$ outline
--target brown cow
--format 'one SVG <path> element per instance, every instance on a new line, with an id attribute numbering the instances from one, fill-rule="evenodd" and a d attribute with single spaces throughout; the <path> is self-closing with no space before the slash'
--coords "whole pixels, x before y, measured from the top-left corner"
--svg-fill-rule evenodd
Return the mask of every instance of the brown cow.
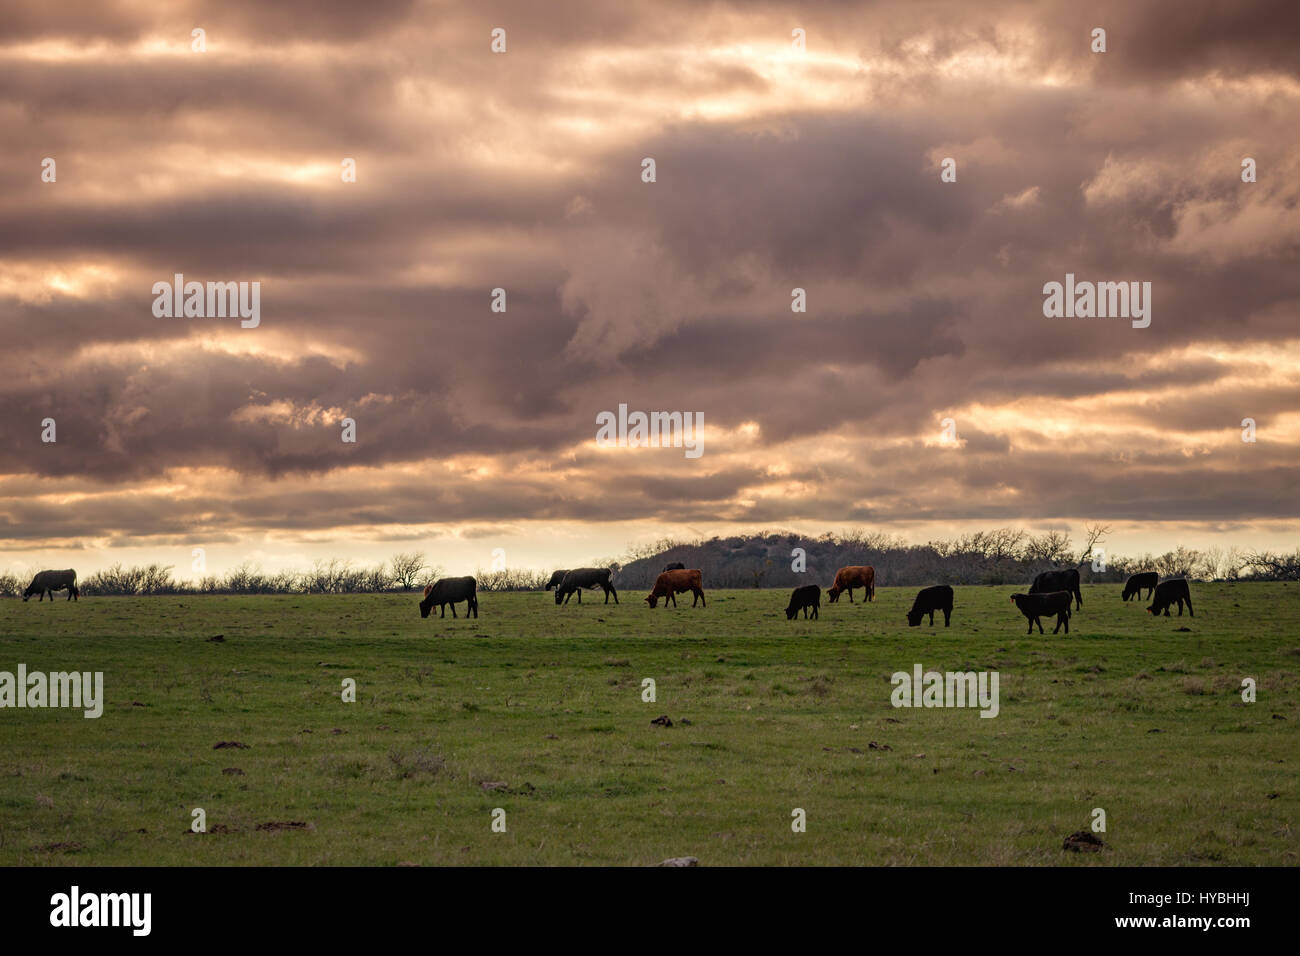
<path id="1" fill-rule="evenodd" d="M 826 590 L 830 603 L 836 603 L 840 594 L 844 591 L 848 592 L 850 603 L 853 603 L 852 590 L 862 586 L 866 591 L 866 601 L 874 601 L 875 589 L 874 583 L 875 573 L 873 566 L 849 566 L 840 569 L 837 573 L 833 585 Z"/>
<path id="2" fill-rule="evenodd" d="M 698 569 L 680 569 L 661 573 L 657 578 L 651 593 L 646 599 L 651 608 L 656 608 L 658 598 L 664 598 L 666 608 L 670 599 L 676 608 L 675 594 L 691 590 L 695 596 L 691 607 L 696 607 L 697 602 L 707 606 L 702 588 L 702 572 Z"/>

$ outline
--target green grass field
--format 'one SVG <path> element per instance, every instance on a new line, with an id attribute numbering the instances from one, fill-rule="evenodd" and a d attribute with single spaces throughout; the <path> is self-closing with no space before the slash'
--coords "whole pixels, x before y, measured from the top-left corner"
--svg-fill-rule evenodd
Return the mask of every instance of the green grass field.
<path id="1" fill-rule="evenodd" d="M 935 864 L 1106 865 L 1296 863 L 1300 588 L 1295 585 L 1192 585 L 1197 616 L 1153 620 L 1139 603 L 1122 604 L 1118 586 L 1087 586 L 1069 636 L 1030 636 L 1007 596 L 1018 588 L 958 588 L 953 626 L 908 628 L 903 617 L 916 589 L 881 589 L 872 605 L 823 605 L 820 621 L 785 621 L 786 590 L 710 591 L 708 608 L 647 609 L 640 591 L 557 609 L 548 593 L 481 593 L 479 620 L 419 619 L 416 595 L 103 598 L 45 604 L 0 601 L 0 671 L 103 671 L 106 705 L 97 721 L 72 710 L 0 709 L 0 865 L 454 864 L 649 864 L 689 854 L 705 865 Z M 983 720 L 974 709 L 894 709 L 888 676 L 920 663 L 928 670 L 998 670 L 1001 714 Z M 1101 853 L 1063 853 L 1062 839 L 1090 824 L 1096 806 L 1108 814 Z M 189 833 L 192 809 L 204 808 L 209 833 Z M 357 680 L 357 703 L 341 702 L 343 678 Z M 1257 703 L 1242 702 L 1242 678 L 1257 680 Z M 806 810 L 807 832 L 791 832 L 792 809 Z M 642 702 L 642 679 L 657 683 L 657 703 Z M 506 833 L 492 832 L 492 810 L 505 809 Z M 302 830 L 257 829 L 278 821 L 306 823 Z M 663 713 L 674 726 L 651 725 Z"/>

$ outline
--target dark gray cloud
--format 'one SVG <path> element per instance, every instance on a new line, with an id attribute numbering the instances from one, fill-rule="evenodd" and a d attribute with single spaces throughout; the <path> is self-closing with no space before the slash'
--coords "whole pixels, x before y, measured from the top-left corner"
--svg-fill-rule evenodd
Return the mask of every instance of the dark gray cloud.
<path id="1" fill-rule="evenodd" d="M 1297 342 L 1300 66 L 1294 5 L 1261 3 L 957 4 L 660 4 L 652 11 L 612 4 L 250 4 L 18 6 L 0 29 L 0 128 L 11 145 L 0 161 L 0 310 L 8 334 L 0 368 L 0 537 L 23 542 L 97 535 L 111 540 L 437 522 L 992 520 L 1089 515 L 1137 520 L 1294 518 Z M 596 413 L 619 405 L 704 413 L 707 453 L 600 454 L 590 447 Z M 262 327 L 243 331 L 233 319 L 155 319 L 150 286 L 178 271 L 188 279 L 261 281 Z M 1043 318 L 1041 286 L 1065 276 L 1152 282 L 1153 324 Z M 809 30 L 809 60 L 795 67 L 777 57 L 795 24 Z M 103 503 L 70 510 L 51 497 L 53 482 Z M 944 416 L 957 418 L 961 448 L 933 446 Z M 1259 444 L 1232 443 L 1244 416 L 1259 422 Z M 190 27 L 209 30 L 210 53 L 187 53 Z M 491 27 L 509 29 L 509 54 L 487 52 Z M 1109 53 L 1087 51 L 1092 26 L 1108 29 Z M 1240 183 L 1242 156 L 1259 160 L 1260 182 Z M 338 180 L 343 156 L 359 160 L 356 185 Z M 490 289 L 507 288 L 508 313 L 489 312 Z M 941 157 L 957 158 L 958 182 L 939 182 Z M 358 444 L 338 440 L 342 417 L 357 419 Z M 58 183 L 39 181 L 42 157 L 58 159 Z M 807 290 L 808 313 L 790 312 L 791 288 Z M 44 417 L 58 420 L 58 443 L 40 442 Z M 658 182 L 639 181 L 644 156 L 656 158 Z"/>

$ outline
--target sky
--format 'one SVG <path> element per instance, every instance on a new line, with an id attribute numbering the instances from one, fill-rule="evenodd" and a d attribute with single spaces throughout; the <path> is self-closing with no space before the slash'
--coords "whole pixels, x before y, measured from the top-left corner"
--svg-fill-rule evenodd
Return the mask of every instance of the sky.
<path id="1" fill-rule="evenodd" d="M 1272 0 L 710 3 L 136 2 L 3 2 L 0 31 L 0 571 L 163 562 L 188 577 L 195 547 L 215 572 L 248 560 L 273 570 L 334 556 L 369 565 L 399 551 L 421 550 L 451 574 L 489 567 L 499 547 L 508 566 L 547 568 L 620 555 L 631 544 L 759 530 L 882 531 L 919 541 L 1004 525 L 1082 534 L 1085 523 L 1108 523 L 1112 554 L 1214 546 L 1293 550 L 1300 541 L 1300 5 Z M 597 442 L 598 418 L 620 408 L 699 415 L 700 452 Z M 1045 284 L 1132 281 L 1149 290 L 1149 319 L 1046 316 Z M 260 283 L 256 327 L 231 316 L 159 315 L 154 286 L 183 281 Z"/>

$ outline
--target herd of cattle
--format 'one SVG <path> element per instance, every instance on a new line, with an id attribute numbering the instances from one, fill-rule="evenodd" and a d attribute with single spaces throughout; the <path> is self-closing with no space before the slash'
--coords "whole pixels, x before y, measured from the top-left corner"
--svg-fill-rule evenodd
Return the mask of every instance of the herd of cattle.
<path id="1" fill-rule="evenodd" d="M 1028 634 L 1036 627 L 1043 633 L 1042 617 L 1057 618 L 1053 633 L 1068 632 L 1071 610 L 1083 607 L 1078 569 L 1041 572 L 1033 580 L 1027 594 L 1014 594 L 1010 599 L 1028 622 Z M 1145 572 L 1130 576 L 1121 595 L 1125 603 L 1145 590 L 1152 601 L 1148 614 L 1170 616 L 1169 609 L 1176 603 L 1181 617 L 1184 603 L 1193 615 L 1188 583 L 1183 577 L 1160 581 L 1157 572 Z M 610 568 L 556 569 L 544 589 L 555 592 L 555 605 L 566 605 L 575 594 L 580 605 L 583 590 L 602 589 L 606 605 L 612 597 L 619 604 Z M 672 563 L 660 573 L 645 601 L 654 609 L 662 598 L 665 607 L 677 605 L 676 594 L 693 593 L 692 606 L 707 606 L 700 569 L 687 569 L 682 563 Z M 454 618 L 456 602 L 467 601 L 467 612 L 477 617 L 476 581 L 471 577 L 442 579 L 426 588 L 420 606 L 421 616 L 426 618 L 434 605 L 440 606 L 440 616 L 445 617 L 445 604 L 451 604 Z M 937 612 L 942 612 L 945 627 L 950 626 L 955 594 L 951 586 L 938 585 L 920 589 L 906 617 L 909 626 L 919 626 L 927 615 L 932 626 Z M 875 569 L 870 566 L 841 567 L 826 594 L 831 605 L 845 592 L 853 604 L 853 590 L 862 589 L 865 602 L 875 600 Z M 810 584 L 795 588 L 785 609 L 787 620 L 793 620 L 802 610 L 804 618 L 819 618 L 822 590 L 818 585 Z"/>
<path id="2" fill-rule="evenodd" d="M 1042 618 L 1056 617 L 1055 635 L 1063 628 L 1068 635 L 1072 603 L 1075 610 L 1082 608 L 1079 570 L 1072 568 L 1038 573 L 1026 594 L 1014 594 L 1009 598 L 1028 622 L 1028 633 L 1032 634 L 1035 624 L 1043 634 Z M 1125 603 L 1145 590 L 1153 603 L 1146 609 L 1149 614 L 1170 616 L 1170 608 L 1176 603 L 1180 617 L 1185 603 L 1189 614 L 1194 616 L 1188 583 L 1184 577 L 1161 581 L 1156 571 L 1131 575 L 1121 595 Z M 466 616 L 478 617 L 477 582 L 473 576 L 442 578 L 425 588 L 419 606 L 421 617 L 426 619 L 435 605 L 444 618 L 448 604 L 455 619 L 457 603 L 466 603 Z M 554 571 L 545 589 L 555 591 L 555 605 L 567 604 L 576 593 L 580 605 L 583 590 L 603 589 L 606 605 L 611 596 L 619 603 L 610 568 L 582 568 Z M 651 609 L 661 600 L 676 607 L 676 594 L 693 593 L 692 606 L 707 606 L 702 585 L 702 571 L 673 562 L 659 574 L 649 595 L 645 599 Z M 945 627 L 949 627 L 954 604 L 954 590 L 947 584 L 921 588 L 906 616 L 909 626 L 919 626 L 926 615 L 933 627 L 937 610 L 943 613 Z M 853 604 L 853 590 L 861 588 L 866 602 L 875 600 L 875 569 L 870 566 L 841 567 L 825 594 L 833 605 L 845 591 Z M 40 571 L 22 594 L 25 602 L 33 595 L 53 601 L 55 591 L 68 590 L 68 600 L 79 599 L 75 569 Z M 784 612 L 790 621 L 802 610 L 804 618 L 819 618 L 822 590 L 817 584 L 796 587 Z"/>

